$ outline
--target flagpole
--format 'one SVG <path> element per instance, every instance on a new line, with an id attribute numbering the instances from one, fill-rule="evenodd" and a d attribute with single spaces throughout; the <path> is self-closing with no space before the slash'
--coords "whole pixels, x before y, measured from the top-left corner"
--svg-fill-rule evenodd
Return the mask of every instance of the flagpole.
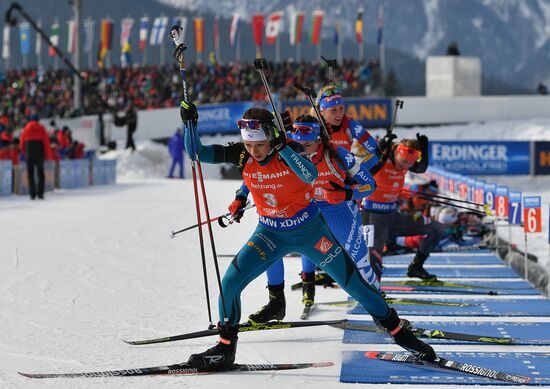
<path id="1" fill-rule="evenodd" d="M 301 62 L 301 44 L 300 42 L 296 42 L 296 62 Z"/>
<path id="2" fill-rule="evenodd" d="M 280 62 L 280 40 L 278 35 L 276 38 L 276 43 L 275 41 L 276 47 L 275 46 L 276 51 L 275 62 L 278 63 Z"/>
<path id="3" fill-rule="evenodd" d="M 236 40 L 236 50 L 235 52 L 236 62 L 240 62 L 241 51 L 241 47 L 240 36 L 241 35 L 239 30 L 237 30 L 236 35 L 237 33 Z"/>
<path id="4" fill-rule="evenodd" d="M 78 72 L 80 70 L 80 5 L 80 0 L 73 0 L 74 27 L 74 44 L 73 63 Z M 79 74 L 74 74 L 73 77 L 74 88 L 73 91 L 73 108 L 76 112 L 76 110 L 80 110 L 81 106 L 81 80 Z"/>
<path id="5" fill-rule="evenodd" d="M 381 82 L 383 82 L 384 76 L 385 62 L 384 31 L 383 33 L 384 17 L 384 9 L 381 3 L 379 10 L 378 22 L 379 46 L 379 54 L 380 66 L 381 78 Z"/>
<path id="6" fill-rule="evenodd" d="M 92 50 L 93 45 L 88 46 L 88 42 L 92 39 L 93 35 L 93 31 L 92 22 L 91 16 L 88 16 L 86 26 L 87 34 L 86 39 L 87 37 L 87 42 L 86 40 L 85 44 L 87 46 L 88 56 L 87 54 L 88 64 L 88 69 L 91 70 L 93 66 L 93 56 L 92 58 L 93 52 L 93 48 Z"/>
<path id="7" fill-rule="evenodd" d="M 37 69 L 38 71 L 41 67 L 41 51 L 42 53 L 41 46 L 39 51 L 35 48 L 35 52 L 37 57 Z M 40 18 L 37 22 L 38 27 L 40 28 L 41 26 L 41 22 Z M 39 34 L 37 34 L 38 38 L 36 39 L 40 40 L 41 38 Z M 38 42 L 40 42 L 39 44 L 41 45 L 41 41 Z"/>
<path id="8" fill-rule="evenodd" d="M 163 40 L 160 44 L 160 65 L 161 67 L 164 66 L 164 57 L 165 53 L 164 42 Z"/>
<path id="9" fill-rule="evenodd" d="M 321 55 L 321 35 L 319 38 L 319 43 L 317 45 L 317 50 L 316 61 L 320 61 Z"/>
<path id="10" fill-rule="evenodd" d="M 160 46 L 159 51 L 160 60 L 159 65 L 162 67 L 164 64 L 164 41 L 163 37 L 159 37 L 157 38 L 157 42 Z M 160 20 L 159 31 L 163 30 L 161 28 L 164 15 L 162 12 L 160 16 L 161 18 Z M 159 41 L 160 39 L 160 43 Z"/>
<path id="11" fill-rule="evenodd" d="M 216 61 L 221 63 L 220 46 L 220 26 L 219 15 L 215 15 L 215 24 L 216 24 L 214 41 L 215 45 L 215 51 Z"/>

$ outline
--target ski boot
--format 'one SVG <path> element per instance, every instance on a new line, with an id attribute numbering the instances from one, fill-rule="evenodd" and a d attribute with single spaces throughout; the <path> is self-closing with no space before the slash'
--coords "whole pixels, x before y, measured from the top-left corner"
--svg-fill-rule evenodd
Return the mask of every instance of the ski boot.
<path id="1" fill-rule="evenodd" d="M 378 321 L 393 338 L 396 344 L 412 353 L 416 358 L 428 361 L 433 361 L 438 357 L 431 346 L 417 338 L 410 330 L 407 326 L 406 321 L 399 318 L 396 312 L 393 308 L 390 308 L 390 315 L 385 319 Z"/>
<path id="2" fill-rule="evenodd" d="M 273 320 L 281 321 L 285 317 L 286 309 L 286 303 L 284 291 L 284 283 L 279 285 L 268 285 L 269 293 L 269 302 L 258 311 L 248 316 L 248 322 L 253 325 L 263 324 Z"/>
<path id="3" fill-rule="evenodd" d="M 238 338 L 238 326 L 230 326 L 218 324 L 218 329 L 220 336 L 218 344 L 202 353 L 192 354 L 189 358 L 188 363 L 194 367 L 203 367 L 215 369 L 228 367 L 234 364 Z"/>
<path id="4" fill-rule="evenodd" d="M 311 306 L 314 304 L 315 288 L 315 272 L 308 273 L 304 272 L 301 273 L 302 283 L 303 296 L 302 303 L 306 306 Z"/>
<path id="5" fill-rule="evenodd" d="M 429 273 L 424 269 L 423 265 L 429 255 L 417 252 L 414 258 L 408 267 L 407 276 L 412 278 L 416 277 L 426 281 L 437 281 L 437 276 Z"/>

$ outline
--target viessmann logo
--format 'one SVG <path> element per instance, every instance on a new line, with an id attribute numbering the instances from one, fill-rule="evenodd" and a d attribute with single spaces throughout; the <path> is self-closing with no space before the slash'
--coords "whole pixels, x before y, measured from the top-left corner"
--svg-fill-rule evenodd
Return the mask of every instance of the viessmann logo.
<path id="1" fill-rule="evenodd" d="M 330 250 L 333 245 L 333 243 L 324 236 L 317 242 L 317 243 L 314 247 L 323 254 L 325 254 Z"/>

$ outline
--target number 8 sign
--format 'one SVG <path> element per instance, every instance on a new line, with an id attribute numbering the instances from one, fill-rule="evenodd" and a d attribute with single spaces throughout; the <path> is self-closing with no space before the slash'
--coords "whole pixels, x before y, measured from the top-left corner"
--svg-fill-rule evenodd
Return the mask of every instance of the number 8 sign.
<path id="1" fill-rule="evenodd" d="M 541 196 L 527 196 L 523 198 L 523 212 L 524 228 L 524 232 L 541 232 L 542 228 L 541 221 Z"/>

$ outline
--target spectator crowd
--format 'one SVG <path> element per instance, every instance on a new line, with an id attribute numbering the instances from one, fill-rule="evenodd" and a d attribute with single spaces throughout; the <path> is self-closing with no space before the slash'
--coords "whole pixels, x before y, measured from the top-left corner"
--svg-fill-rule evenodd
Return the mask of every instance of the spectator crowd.
<path id="1" fill-rule="evenodd" d="M 130 102 L 138 109 L 156 109 L 176 106 L 181 97 L 181 79 L 176 64 L 162 67 L 148 66 L 129 68 L 116 67 L 82 72 L 82 110 L 76 113 L 73 107 L 73 76 L 69 70 L 11 70 L 0 74 L 0 118 L 5 128 L 22 128 L 32 113 L 37 113 L 42 119 L 112 112 L 124 109 Z M 202 64 L 191 65 L 187 71 L 187 82 L 190 94 L 197 104 L 265 100 L 266 95 L 252 63 Z M 269 81 L 273 91 L 286 101 L 301 98 L 293 85 L 298 83 L 317 89 L 329 82 L 328 68 L 324 64 L 283 62 L 269 65 Z M 346 60 L 334 70 L 334 79 L 339 80 L 346 96 L 363 96 L 376 93 L 381 83 L 380 71 L 377 60 L 361 63 L 354 60 Z"/>

